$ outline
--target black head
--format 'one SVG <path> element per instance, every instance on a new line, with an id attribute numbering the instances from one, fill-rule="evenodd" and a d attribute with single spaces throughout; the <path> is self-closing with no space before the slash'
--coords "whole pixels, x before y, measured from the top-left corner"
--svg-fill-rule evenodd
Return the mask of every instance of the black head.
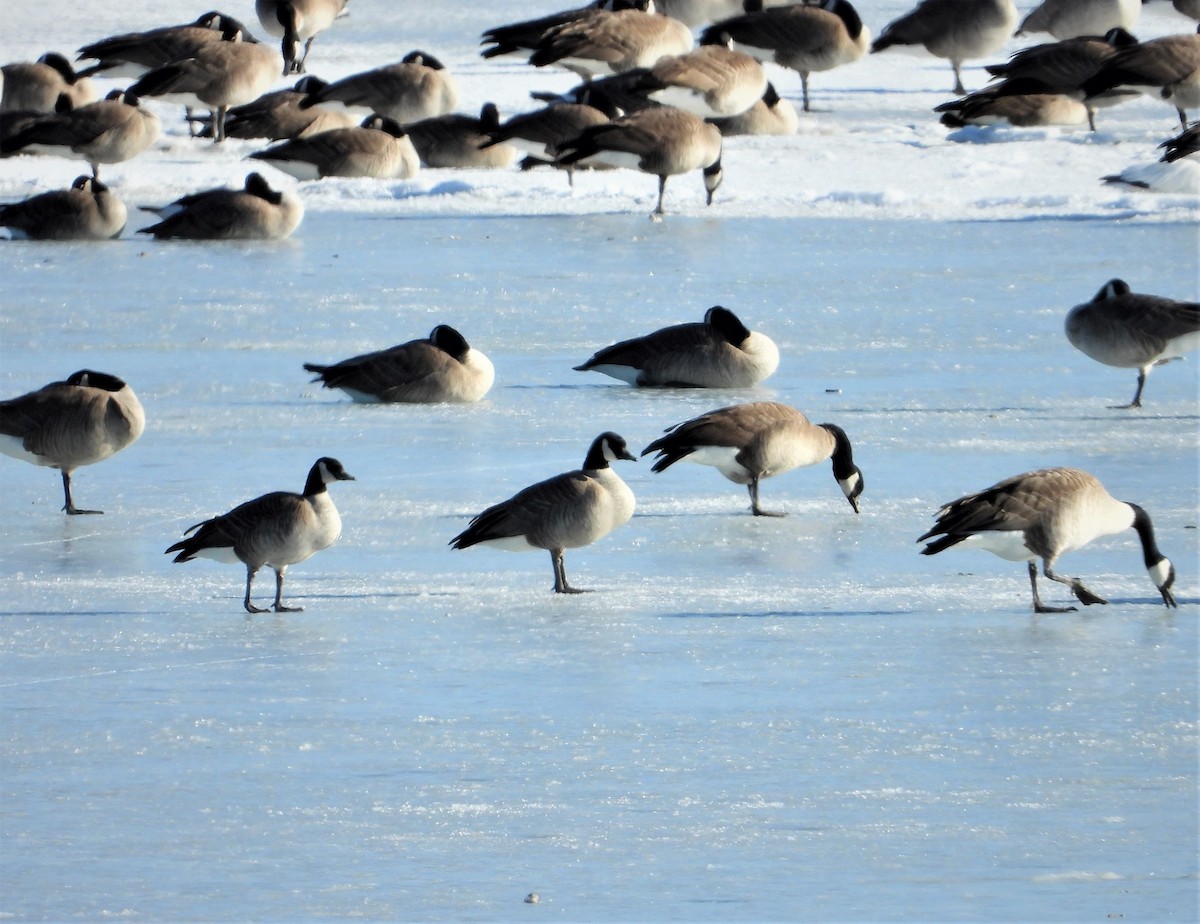
<path id="1" fill-rule="evenodd" d="M 1161 552 L 1158 548 L 1151 520 L 1147 512 L 1137 504 L 1129 503 L 1134 515 L 1133 526 L 1139 537 L 1143 552 L 1143 562 L 1152 581 L 1160 593 L 1167 608 L 1178 607 L 1172 590 L 1176 577 L 1174 566 Z"/>
<path id="2" fill-rule="evenodd" d="M 711 165 L 704 168 L 703 172 L 703 176 L 706 193 L 706 204 L 711 205 L 715 191 L 720 186 L 723 179 L 723 172 L 720 154 L 717 158 Z"/>
<path id="3" fill-rule="evenodd" d="M 337 459 L 330 457 L 320 457 L 314 465 L 313 470 L 320 473 L 322 481 L 327 484 L 333 481 L 356 480 L 353 476 L 346 472 L 342 464 Z"/>
<path id="4" fill-rule="evenodd" d="M 1093 299 L 1093 302 L 1099 302 L 1113 299 L 1124 296 L 1129 294 L 1131 290 L 1128 284 L 1124 281 L 1118 278 L 1114 278 L 1105 284 Z"/>
<path id="5" fill-rule="evenodd" d="M 1114 27 L 1104 34 L 1104 41 L 1112 47 L 1119 48 L 1129 47 L 1139 44 L 1139 40 L 1134 35 L 1123 28 L 1119 27 Z"/>
<path id="6" fill-rule="evenodd" d="M 430 334 L 429 339 L 436 347 L 460 362 L 464 361 L 470 349 L 468 342 L 457 330 L 448 325 L 437 325 Z"/>
<path id="7" fill-rule="evenodd" d="M 121 379 L 113 375 L 88 369 L 84 369 L 71 374 L 66 380 L 66 384 L 75 386 L 96 388 L 111 392 L 116 392 L 126 387 L 126 383 Z"/>
<path id="8" fill-rule="evenodd" d="M 613 431 L 606 431 L 595 438 L 590 447 L 583 468 L 589 470 L 598 470 L 608 467 L 611 462 L 618 460 L 636 461 L 636 457 L 629 451 L 626 441 Z"/>
<path id="9" fill-rule="evenodd" d="M 273 204 L 277 205 L 283 200 L 282 192 L 273 190 L 263 176 L 255 171 L 247 175 L 244 188 L 246 193 L 255 196 Z"/>
<path id="10" fill-rule="evenodd" d="M 768 82 L 766 89 L 762 97 L 762 101 L 766 106 L 771 107 L 778 105 L 781 100 L 773 83 Z"/>
<path id="11" fill-rule="evenodd" d="M 714 329 L 729 343 L 735 346 L 742 344 L 749 336 L 751 332 L 737 317 L 733 312 L 721 306 L 714 306 L 705 313 L 705 323 Z"/>
<path id="12" fill-rule="evenodd" d="M 78 78 L 78 76 L 67 58 L 61 54 L 54 52 L 50 52 L 42 55 L 38 60 L 38 63 L 44 64 L 59 73 L 68 84 L 74 84 Z"/>
<path id="13" fill-rule="evenodd" d="M 425 66 L 435 70 L 445 70 L 444 65 L 435 57 L 425 52 L 418 50 L 414 50 L 409 53 L 402 59 L 402 63 L 407 64 L 417 64 Z"/>
<path id="14" fill-rule="evenodd" d="M 834 437 L 835 447 L 831 459 L 834 476 L 855 513 L 860 513 L 859 498 L 865 488 L 865 480 L 860 469 L 854 462 L 850 440 L 844 430 L 835 424 L 825 423 L 819 425 L 826 430 Z"/>
<path id="15" fill-rule="evenodd" d="M 83 175 L 76 178 L 71 185 L 71 189 L 76 190 L 84 190 L 93 186 L 93 178 L 87 175 Z"/>

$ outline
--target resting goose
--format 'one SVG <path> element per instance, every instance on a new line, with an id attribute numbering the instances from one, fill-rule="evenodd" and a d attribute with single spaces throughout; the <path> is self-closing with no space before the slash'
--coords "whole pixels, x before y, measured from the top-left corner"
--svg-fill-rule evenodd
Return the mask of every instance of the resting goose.
<path id="1" fill-rule="evenodd" d="M 1041 559 L 1044 576 L 1067 586 L 1083 605 L 1108 603 L 1075 578 L 1058 575 L 1053 569 L 1058 558 L 1100 537 L 1134 527 L 1142 545 L 1144 565 L 1168 609 L 1177 605 L 1171 589 L 1175 580 L 1174 566 L 1157 548 L 1151 521 L 1145 510 L 1134 504 L 1116 501 L 1093 475 L 1075 468 L 1049 468 L 1010 477 L 979 493 L 964 496 L 941 507 L 934 525 L 916 541 L 931 540 L 921 552 L 930 556 L 952 547 L 983 549 L 1009 561 L 1027 561 L 1035 613 L 1074 611 L 1074 607 L 1054 607 L 1042 604 L 1037 587 L 1037 560 Z"/>
<path id="2" fill-rule="evenodd" d="M 141 436 L 145 425 L 144 411 L 135 393 L 124 381 L 113 375 L 86 369 L 75 372 L 64 381 L 54 382 L 26 395 L 0 402 L 0 452 L 35 464 L 61 469 L 65 503 L 63 508 L 67 514 L 99 514 L 103 511 L 76 508 L 72 498 L 71 477 L 75 469 L 101 461 L 129 446 Z"/>
<path id="3" fill-rule="evenodd" d="M 401 126 L 392 119 L 380 116 L 368 116 L 359 127 L 336 129 L 296 138 L 248 155 L 251 158 L 264 161 L 299 180 L 312 180 L 329 176 L 348 177 L 369 177 L 387 179 L 408 179 L 416 175 L 420 168 L 420 160 L 414 147 Z"/>
<path id="4" fill-rule="evenodd" d="M 277 612 L 298 612 L 303 608 L 285 606 L 282 601 L 283 577 L 288 566 L 305 560 L 315 553 L 332 545 L 341 535 L 341 518 L 326 487 L 334 481 L 355 480 L 335 458 L 321 457 L 310 469 L 302 494 L 280 491 L 266 494 L 238 506 L 228 512 L 189 527 L 185 532 L 185 538 L 166 549 L 165 554 L 178 552 L 173 561 L 179 563 L 202 557 L 225 563 L 243 562 L 247 570 L 246 590 L 243 604 L 248 613 L 266 612 L 251 603 L 252 582 L 258 570 L 266 564 L 276 573 L 276 592 L 272 608 Z"/>
<path id="5" fill-rule="evenodd" d="M 612 432 L 604 432 L 592 442 L 581 469 L 561 474 L 523 489 L 508 500 L 490 507 L 473 518 L 466 529 L 449 542 L 453 549 L 464 549 L 479 543 L 511 551 L 544 549 L 550 552 L 554 573 L 556 593 L 581 593 L 581 589 L 568 585 L 563 557 L 565 549 L 582 547 L 593 543 L 630 519 L 635 507 L 634 494 L 609 464 L 619 459 L 635 461 L 624 439 Z"/>
<path id="6" fill-rule="evenodd" d="M 798 115 L 794 105 L 788 100 L 781 98 L 773 85 L 769 83 L 761 99 L 745 112 L 728 118 L 710 119 L 711 124 L 715 125 L 724 137 L 743 135 L 781 135 L 785 136 L 795 134 L 799 125 Z"/>
<path id="7" fill-rule="evenodd" d="M 297 196 L 289 190 L 275 191 L 259 173 L 249 173 L 242 189 L 215 188 L 187 195 L 164 207 L 143 208 L 158 215 L 162 221 L 138 231 L 160 239 L 215 240 L 280 240 L 290 236 L 300 223 L 304 213 L 303 205 Z"/>
<path id="8" fill-rule="evenodd" d="M 589 16 L 553 26 L 541 37 L 528 61 L 536 67 L 557 65 L 586 78 L 619 73 L 640 67 L 651 67 L 663 56 L 682 54 L 692 49 L 694 42 L 690 29 L 682 23 L 667 16 L 635 9 L 625 9 L 617 11 L 598 10 Z"/>
<path id="9" fill-rule="evenodd" d="M 429 53 L 413 50 L 397 63 L 354 74 L 333 82 L 311 93 L 300 105 L 304 108 L 320 104 L 331 108 L 344 107 L 361 116 L 376 114 L 390 118 L 402 125 L 451 112 L 458 105 L 459 93 L 456 81 L 440 61 Z"/>
<path id="10" fill-rule="evenodd" d="M 669 428 L 664 435 L 647 446 L 640 454 L 659 453 L 651 471 L 659 473 L 681 460 L 714 466 L 730 481 L 748 486 L 752 513 L 757 516 L 780 516 L 784 514 L 765 511 L 759 505 L 758 490 L 760 481 L 802 466 L 809 466 L 831 458 L 834 476 L 854 511 L 859 512 L 859 498 L 864 486 L 863 475 L 853 460 L 851 444 L 844 430 L 833 424 L 814 425 L 798 409 L 775 402 L 754 402 L 717 409 Z"/>
<path id="11" fill-rule="evenodd" d="M 75 108 L 95 101 L 99 97 L 92 82 L 83 74 L 77 73 L 63 55 L 51 52 L 43 55 L 35 62 L 17 62 L 4 65 L 0 70 L 2 90 L 0 94 L 0 113 L 35 112 L 53 114 L 61 104 L 64 108 Z"/>
<path id="12" fill-rule="evenodd" d="M 16 203 L 0 206 L 0 227 L 8 227 L 16 238 L 39 240 L 107 240 L 119 237 L 126 224 L 127 210 L 123 202 L 103 183 L 89 176 L 79 176 L 69 189 L 47 192 Z"/>

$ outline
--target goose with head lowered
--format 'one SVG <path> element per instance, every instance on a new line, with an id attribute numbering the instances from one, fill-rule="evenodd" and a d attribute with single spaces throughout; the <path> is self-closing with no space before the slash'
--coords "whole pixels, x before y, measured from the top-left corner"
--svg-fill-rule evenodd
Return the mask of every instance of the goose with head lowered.
<path id="1" fill-rule="evenodd" d="M 1168 609 L 1177 605 L 1171 589 L 1175 580 L 1175 568 L 1158 549 L 1149 515 L 1138 505 L 1115 500 L 1096 477 L 1080 469 L 1060 467 L 1038 470 L 1008 478 L 979 493 L 964 496 L 941 507 L 934 525 L 916 541 L 930 540 L 921 554 L 933 555 L 952 547 L 983 549 L 1009 561 L 1027 561 L 1035 613 L 1074 611 L 1074 607 L 1054 607 L 1042 604 L 1037 587 L 1037 561 L 1041 559 L 1043 574 L 1049 579 L 1068 585 L 1077 599 L 1085 605 L 1108 603 L 1075 578 L 1058 575 L 1053 569 L 1058 558 L 1100 537 L 1135 528 L 1142 546 L 1144 566 Z"/>
<path id="2" fill-rule="evenodd" d="M 552 562 L 555 593 L 579 593 L 583 590 L 570 585 L 565 572 L 564 550 L 592 544 L 629 520 L 635 508 L 635 499 L 631 490 L 612 468 L 611 463 L 617 460 L 636 461 L 623 438 L 612 432 L 604 432 L 592 442 L 581 469 L 558 475 L 525 488 L 507 500 L 488 508 L 473 518 L 466 529 L 450 541 L 451 548 L 462 549 L 479 544 L 512 551 L 549 550 Z"/>
<path id="3" fill-rule="evenodd" d="M 341 518 L 326 487 L 335 481 L 355 480 L 335 458 L 321 457 L 311 467 L 302 493 L 280 491 L 268 493 L 238 506 L 226 513 L 193 525 L 185 531 L 185 538 L 165 549 L 166 554 L 177 553 L 173 561 L 179 563 L 202 557 L 225 563 L 243 563 L 248 571 L 243 605 L 248 613 L 266 612 L 251 602 L 252 583 L 256 574 L 264 565 L 270 567 L 276 575 L 276 591 L 272 608 L 277 612 L 296 612 L 303 608 L 285 606 L 281 600 L 284 576 L 288 566 L 303 561 L 334 543 L 341 534 Z"/>
<path id="4" fill-rule="evenodd" d="M 644 336 L 626 340 L 600 350 L 582 365 L 575 367 L 576 371 L 596 371 L 636 386 L 667 386 L 725 388 L 743 388 L 752 386 L 770 376 L 778 367 L 779 353 L 775 343 L 766 335 L 749 330 L 731 310 L 715 305 L 707 311 L 703 321 L 669 326 Z"/>
<path id="5" fill-rule="evenodd" d="M 341 389 L 357 403 L 466 403 L 478 401 L 487 393 L 494 381 L 494 367 L 486 355 L 470 346 L 462 334 L 448 325 L 437 325 L 427 338 L 414 340 L 386 349 L 357 356 L 329 365 L 305 363 L 303 368 L 317 375 L 314 381 L 321 381 L 325 387 Z"/>
<path id="6" fill-rule="evenodd" d="M 76 508 L 72 498 L 71 479 L 76 468 L 102 461 L 132 444 L 141 436 L 145 426 L 144 411 L 136 395 L 127 383 L 114 375 L 85 369 L 33 392 L 0 402 L 0 452 L 35 464 L 60 469 L 62 477 L 65 513 L 72 514 L 99 514 L 103 511 Z"/>
<path id="7" fill-rule="evenodd" d="M 348 0 L 255 0 L 256 14 L 267 33 L 282 39 L 281 50 L 284 63 L 283 76 L 304 72 L 308 55 L 316 36 L 333 24 L 336 19 L 344 13 Z M 300 46 L 303 41 L 303 52 Z"/>
<path id="8" fill-rule="evenodd" d="M 753 402 L 718 409 L 671 427 L 666 434 L 648 445 L 640 454 L 659 453 L 651 469 L 658 474 L 680 460 L 713 466 L 730 481 L 748 486 L 752 513 L 757 516 L 780 516 L 784 514 L 763 510 L 759 504 L 759 485 L 762 480 L 831 458 L 834 476 L 855 513 L 859 513 L 859 499 L 864 487 L 862 472 L 854 462 L 850 440 L 842 428 L 830 423 L 815 425 L 797 408 L 775 402 Z"/>

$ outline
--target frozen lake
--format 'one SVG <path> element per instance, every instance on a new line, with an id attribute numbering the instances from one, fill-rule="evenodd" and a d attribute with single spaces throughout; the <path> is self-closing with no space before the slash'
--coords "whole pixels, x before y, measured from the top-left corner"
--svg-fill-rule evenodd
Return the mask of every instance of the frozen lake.
<path id="1" fill-rule="evenodd" d="M 647 222 L 654 182 L 639 176 L 541 177 L 430 172 L 416 184 L 301 184 L 310 211 L 294 239 L 275 245 L 164 245 L 133 236 L 96 246 L 0 242 L 0 396 L 15 396 L 87 366 L 126 377 L 146 407 L 146 435 L 125 453 L 76 474 L 76 499 L 104 517 L 63 517 L 58 473 L 0 458 L 0 916 L 17 920 L 523 920 L 1194 921 L 1197 910 L 1198 376 L 1195 357 L 1154 371 L 1140 412 L 1107 409 L 1132 397 L 1135 373 L 1099 366 L 1066 343 L 1063 315 L 1117 275 L 1139 291 L 1197 298 L 1196 197 L 1138 196 L 1093 181 L 1171 129 L 1170 110 L 1146 100 L 1115 111 L 1113 133 L 1098 140 L 1051 132 L 975 145 L 947 141 L 937 125 L 890 131 L 847 166 L 790 138 L 821 165 L 809 191 L 805 166 L 760 139 L 730 152 L 727 184 L 707 211 L 696 176 L 671 181 L 666 222 Z M 764 482 L 763 503 L 787 518 L 751 518 L 745 491 L 706 467 L 618 463 L 640 504 L 631 522 L 594 546 L 566 553 L 570 578 L 593 594 L 555 597 L 548 555 L 447 548 L 471 515 L 536 480 L 578 466 L 593 436 L 612 428 L 638 452 L 666 427 L 711 408 L 752 398 L 781 400 L 848 431 L 867 485 L 855 517 L 824 464 Z M 939 504 L 1020 471 L 1056 464 L 1082 466 L 1152 514 L 1162 550 L 1177 564 L 1179 610 L 1167 611 L 1146 576 L 1133 531 L 1098 541 L 1060 563 L 1112 602 L 1073 613 L 1033 617 L 1024 567 L 973 551 L 922 557 L 915 542 Z M 297 489 L 317 456 L 335 455 L 358 480 L 332 486 L 345 525 L 340 543 L 289 571 L 285 595 L 305 612 L 245 617 L 243 569 L 162 555 L 186 526 L 271 489 Z M 721 303 L 780 344 L 780 371 L 751 391 L 640 391 L 570 368 L 612 341 L 699 317 Z M 449 322 L 495 362 L 498 383 L 482 404 L 465 407 L 358 406 L 309 382 L 301 363 L 331 361 L 427 334 Z M 907 118 L 935 103 L 949 75 L 920 59 L 875 57 L 813 86 L 840 107 L 819 124 L 843 141 L 894 97 L 869 91 L 886 66 L 915 71 L 899 105 Z M 153 158 L 111 170 L 130 201 L 158 201 L 245 173 L 244 151 L 196 151 L 175 127 Z M 64 49 L 134 24 L 99 26 L 54 0 L 0 44 L 26 56 L 42 16 L 64 18 Z M 17 199 L 36 182 L 69 182 L 80 166 L 51 158 L 0 160 L 0 196 Z M 927 143 L 929 174 L 856 174 L 871 155 L 905 157 Z M 377 48 L 357 0 L 346 46 L 327 40 L 341 67 Z M 500 0 L 437 28 L 478 30 L 526 12 Z M 464 104 L 487 76 L 467 37 L 447 56 L 466 71 Z M 1052 195 L 1035 180 L 1064 177 L 1081 160 L 1093 174 Z M 194 17 L 191 7 L 151 14 L 132 4 L 142 26 Z M 774 167 L 786 172 L 788 195 L 771 196 Z M 420 20 L 399 51 L 429 41 Z M 870 14 L 875 31 L 903 3 Z"/>

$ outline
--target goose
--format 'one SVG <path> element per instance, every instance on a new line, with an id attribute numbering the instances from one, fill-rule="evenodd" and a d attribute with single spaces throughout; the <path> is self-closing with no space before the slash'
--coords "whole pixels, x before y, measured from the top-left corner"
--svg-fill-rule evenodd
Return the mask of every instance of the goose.
<path id="1" fill-rule="evenodd" d="M 683 22 L 690 28 L 712 23 L 741 13 L 744 8 L 742 0 L 655 0 L 655 8 L 658 12 Z"/>
<path id="2" fill-rule="evenodd" d="M 493 142 L 494 134 L 500 127 L 499 114 L 495 103 L 484 103 L 478 118 L 458 113 L 446 114 L 408 124 L 405 130 L 420 158 L 422 165 L 433 168 L 505 168 L 511 166 L 517 158 L 517 149 L 510 144 Z"/>
<path id="3" fill-rule="evenodd" d="M 1165 163 L 1161 161 L 1131 164 L 1116 174 L 1105 175 L 1101 179 L 1107 184 L 1157 194 L 1167 194 L 1200 195 L 1200 162 L 1185 160 Z"/>
<path id="4" fill-rule="evenodd" d="M 544 549 L 550 552 L 554 574 L 554 593 L 580 593 L 585 591 L 568 583 L 564 562 L 564 550 L 592 544 L 629 520 L 635 508 L 635 496 L 609 464 L 617 460 L 636 461 L 623 438 L 610 431 L 599 434 L 591 444 L 581 469 L 558 475 L 525 488 L 507 500 L 488 508 L 473 518 L 467 528 L 448 543 L 454 549 L 463 549 L 479 544 L 512 551 Z"/>
<path id="5" fill-rule="evenodd" d="M 563 144 L 558 163 L 570 166 L 581 164 L 633 168 L 658 177 L 659 185 L 657 204 L 652 217 L 659 218 L 664 214 L 663 201 L 667 177 L 702 169 L 706 194 L 706 203 L 711 205 L 713 194 L 724 178 L 721 163 L 722 139 L 718 130 L 692 114 L 673 107 L 659 107 L 629 114 L 613 121 L 588 128 L 577 138 Z"/>
<path id="6" fill-rule="evenodd" d="M 99 165 L 119 163 L 131 159 L 146 150 L 159 136 L 162 127 L 158 117 L 141 106 L 137 97 L 129 91 L 113 90 L 101 101 L 39 117 L 12 135 L 6 135 L 0 143 L 0 153 L 7 155 L 19 153 L 49 154 L 83 160 L 91 167 L 93 178 L 99 179 Z"/>
<path id="7" fill-rule="evenodd" d="M 285 606 L 282 601 L 284 575 L 288 566 L 302 561 L 333 544 L 341 534 L 341 519 L 326 486 L 335 481 L 355 480 L 335 458 L 323 457 L 317 460 L 310 470 L 302 493 L 279 491 L 266 494 L 246 502 L 223 514 L 196 524 L 184 531 L 185 538 L 165 549 L 165 554 L 178 553 L 172 561 L 179 563 L 202 557 L 225 563 L 243 562 L 248 570 L 243 606 L 249 614 L 267 612 L 251 603 L 253 578 L 262 566 L 267 565 L 276 573 L 276 591 L 272 608 L 277 612 L 299 612 L 303 607 Z"/>
<path id="8" fill-rule="evenodd" d="M 248 155 L 252 159 L 262 160 L 299 180 L 311 180 L 330 176 L 347 177 L 368 177 L 388 179 L 408 179 L 416 175 L 421 166 L 416 150 L 402 128 L 394 120 L 380 116 L 370 116 L 358 127 L 331 130 L 294 139 Z"/>
<path id="9" fill-rule="evenodd" d="M 416 50 L 406 55 L 400 62 L 351 75 L 310 94 L 300 106 L 305 107 L 322 104 L 335 108 L 339 105 L 360 115 L 379 114 L 390 118 L 402 125 L 451 112 L 458 106 L 459 92 L 456 81 L 442 63 L 430 54 Z"/>
<path id="10" fill-rule="evenodd" d="M 0 68 L 3 90 L 0 94 L 0 113 L 31 112 L 54 113 L 64 97 L 69 108 L 75 108 L 96 101 L 98 94 L 91 80 L 76 71 L 63 55 L 53 52 L 42 55 L 36 62 L 14 62 Z"/>
<path id="11" fill-rule="evenodd" d="M 16 203 L 0 206 L 0 227 L 8 227 L 15 238 L 38 240 L 107 240 L 119 237 L 126 224 L 127 210 L 123 202 L 101 182 L 89 176 L 79 176 L 68 189 L 47 192 Z"/>
<path id="12" fill-rule="evenodd" d="M 1166 151 L 1160 159 L 1163 163 L 1172 163 L 1186 158 L 1195 159 L 1200 155 L 1200 122 L 1195 122 L 1185 129 L 1179 134 L 1163 142 L 1158 146 Z"/>
<path id="13" fill-rule="evenodd" d="M 153 69 L 191 57 L 205 46 L 222 41 L 226 31 L 231 35 L 240 32 L 244 41 L 255 41 L 238 20 L 217 11 L 211 11 L 188 23 L 111 36 L 81 47 L 77 52 L 79 61 L 92 60 L 98 62 L 85 69 L 84 73 L 106 77 L 136 79 Z"/>
<path id="14" fill-rule="evenodd" d="M 748 486 L 754 516 L 780 516 L 784 514 L 763 510 L 759 504 L 758 490 L 760 481 L 793 469 L 831 459 L 834 476 L 854 511 L 859 513 L 859 499 L 864 487 L 862 473 L 853 460 L 851 442 L 842 428 L 830 423 L 815 425 L 798 409 L 776 402 L 754 402 L 721 408 L 668 428 L 665 435 L 650 443 L 640 454 L 659 453 L 651 471 L 661 472 L 680 460 L 714 466 L 730 481 Z"/>
<path id="15" fill-rule="evenodd" d="M 34 464 L 60 469 L 65 501 L 63 509 L 68 515 L 99 514 L 103 511 L 76 508 L 72 497 L 71 478 L 75 469 L 102 461 L 132 444 L 141 436 L 145 425 L 144 411 L 135 393 L 122 379 L 110 374 L 84 369 L 31 393 L 0 402 L 0 452 Z"/>
<path id="16" fill-rule="evenodd" d="M 339 16 L 343 15 L 348 0 L 255 0 L 255 10 L 259 20 L 268 34 L 282 39 L 283 77 L 293 73 L 303 73 L 309 52 L 316 35 L 328 28 Z M 304 42 L 303 54 L 300 53 L 300 42 Z"/>
<path id="17" fill-rule="evenodd" d="M 799 124 L 798 115 L 794 105 L 789 101 L 780 97 L 773 84 L 768 83 L 766 90 L 760 100 L 746 112 L 731 117 L 708 120 L 726 137 L 742 135 L 791 135 L 796 133 Z"/>
<path id="18" fill-rule="evenodd" d="M 1005 479 L 981 492 L 962 497 L 939 508 L 935 525 L 916 541 L 931 540 L 921 552 L 930 556 L 952 547 L 985 549 L 1007 561 L 1027 561 L 1034 613 L 1071 612 L 1075 607 L 1054 607 L 1042 604 L 1037 588 L 1037 559 L 1041 559 L 1044 577 L 1068 585 L 1077 599 L 1085 605 L 1108 603 L 1085 586 L 1079 578 L 1061 576 L 1053 570 L 1058 557 L 1101 537 L 1134 527 L 1141 542 L 1145 567 L 1168 609 L 1177 605 L 1171 589 L 1175 580 L 1174 566 L 1158 549 L 1149 515 L 1138 505 L 1115 500 L 1096 477 L 1080 469 L 1061 467 L 1032 471 Z"/>
<path id="19" fill-rule="evenodd" d="M 538 68 L 556 64 L 587 79 L 654 65 L 662 56 L 683 54 L 693 48 L 694 42 L 691 30 L 684 24 L 667 16 L 635 9 L 615 11 L 597 10 L 593 15 L 552 27 L 545 33 L 529 57 L 529 63 Z"/>
<path id="20" fill-rule="evenodd" d="M 964 61 L 988 56 L 1001 47 L 1010 37 L 1017 18 L 1017 10 L 1012 0 L 921 0 L 915 9 L 888 24 L 870 48 L 872 54 L 897 45 L 919 45 L 934 56 L 951 61 L 955 77 L 954 93 L 966 94 L 961 77 L 961 68 Z"/>
<path id="21" fill-rule="evenodd" d="M 484 59 L 516 54 L 527 54 L 537 49 L 552 29 L 572 23 L 601 18 L 600 14 L 607 11 L 634 10 L 653 12 L 655 7 L 651 0 L 597 0 L 583 7 L 570 9 L 549 15 L 486 29 L 480 43 L 489 46 L 480 52 Z"/>
<path id="22" fill-rule="evenodd" d="M 607 123 L 611 117 L 610 113 L 587 102 L 553 102 L 541 109 L 513 116 L 489 132 L 480 147 L 508 144 L 520 152 L 528 152 L 520 165 L 524 171 L 542 165 L 555 165 L 563 144 L 577 137 L 592 126 Z M 564 165 L 570 186 L 574 184 L 574 167 Z"/>
<path id="23" fill-rule="evenodd" d="M 949 127 L 959 128 L 969 125 L 992 125 L 1005 124 L 1018 127 L 1076 125 L 1089 121 L 1091 112 L 1084 104 L 1071 96 L 1046 90 L 1041 84 L 1025 79 L 1004 82 L 935 107 L 934 111 L 942 113 L 941 123 Z"/>
<path id="24" fill-rule="evenodd" d="M 810 4 L 764 7 L 752 0 L 747 5 L 747 13 L 714 23 L 701 33 L 701 43 L 728 44 L 733 49 L 798 72 L 801 78 L 804 112 L 810 111 L 808 84 L 810 73 L 829 70 L 858 60 L 866 53 L 870 34 L 853 5 L 846 0 L 823 0 Z"/>
<path id="25" fill-rule="evenodd" d="M 1082 87 L 1118 49 L 1137 44 L 1137 39 L 1123 28 L 1113 28 L 1102 36 L 1082 36 L 1029 47 L 1015 52 L 1006 63 L 985 66 L 994 79 L 1035 81 L 1047 91 L 1065 94 L 1081 100 L 1087 110 L 1089 126 L 1095 132 L 1095 113 L 1097 108 L 1115 105 L 1137 96 L 1137 91 L 1114 90 L 1085 101 Z"/>
<path id="26" fill-rule="evenodd" d="M 300 223 L 304 212 L 303 204 L 293 192 L 274 190 L 259 173 L 248 173 L 243 189 L 215 188 L 187 195 L 164 207 L 143 209 L 159 215 L 160 221 L 137 232 L 151 235 L 156 239 L 218 240 L 280 240 L 290 236 Z"/>
<path id="27" fill-rule="evenodd" d="M 774 342 L 766 335 L 749 330 L 733 312 L 721 306 L 714 306 L 706 311 L 703 321 L 669 326 L 644 336 L 622 341 L 599 351 L 583 364 L 574 367 L 576 371 L 596 371 L 636 386 L 675 386 L 721 388 L 743 388 L 752 386 L 772 375 L 779 365 L 779 352 Z"/>
<path id="28" fill-rule="evenodd" d="M 767 78 L 761 63 L 750 55 L 729 48 L 722 44 L 702 44 L 696 49 L 683 54 L 664 57 L 647 69 L 639 84 L 639 91 L 658 104 L 676 106 L 703 118 L 721 118 L 741 114 L 753 106 L 766 90 Z"/>
<path id="29" fill-rule="evenodd" d="M 1064 325 L 1067 338 L 1074 347 L 1093 359 L 1106 365 L 1138 369 L 1137 387 L 1133 400 L 1119 408 L 1139 408 L 1147 376 L 1153 367 L 1177 358 L 1200 347 L 1200 303 L 1180 301 L 1164 297 L 1132 292 L 1125 280 L 1113 279 L 1104 285 L 1091 301 L 1073 307 L 1067 314 Z"/>
<path id="30" fill-rule="evenodd" d="M 1114 28 L 1128 29 L 1136 22 L 1140 13 L 1143 0 L 1043 0 L 1038 6 L 1025 16 L 1016 31 L 1016 36 L 1045 32 L 1060 40 L 1083 36 L 1099 36 Z"/>
<path id="31" fill-rule="evenodd" d="M 229 108 L 254 101 L 273 85 L 277 72 L 277 59 L 274 52 L 258 42 L 247 42 L 241 29 L 226 29 L 221 41 L 208 44 L 198 49 L 191 57 L 171 63 L 147 72 L 130 87 L 130 92 L 139 95 L 176 99 L 187 106 L 209 108 L 213 113 L 213 141 L 218 144 L 225 140 L 224 123 Z"/>
<path id="32" fill-rule="evenodd" d="M 1083 84 L 1082 89 L 1089 99 L 1119 88 L 1130 88 L 1146 94 L 1160 97 L 1176 108 L 1183 129 L 1187 127 L 1187 110 L 1200 108 L 1200 33 L 1164 36 L 1121 49 L 1107 60 L 1097 73 Z"/>
<path id="33" fill-rule="evenodd" d="M 321 106 L 302 108 L 301 104 L 309 94 L 325 86 L 326 82 L 312 75 L 305 75 L 291 88 L 269 92 L 250 102 L 230 109 L 226 115 L 225 129 L 226 137 L 247 139 L 262 138 L 275 141 L 304 137 L 333 129 L 354 127 L 361 121 L 345 109 L 334 110 Z M 208 126 L 200 134 L 212 133 L 213 127 L 210 119 Z"/>
<path id="34" fill-rule="evenodd" d="M 426 339 L 413 340 L 387 349 L 356 356 L 330 365 L 304 363 L 304 369 L 317 375 L 313 381 L 321 381 L 326 388 L 340 388 L 357 403 L 470 403 L 482 399 L 494 383 L 494 367 L 486 355 L 472 347 L 458 331 L 447 325 L 437 325 Z"/>

